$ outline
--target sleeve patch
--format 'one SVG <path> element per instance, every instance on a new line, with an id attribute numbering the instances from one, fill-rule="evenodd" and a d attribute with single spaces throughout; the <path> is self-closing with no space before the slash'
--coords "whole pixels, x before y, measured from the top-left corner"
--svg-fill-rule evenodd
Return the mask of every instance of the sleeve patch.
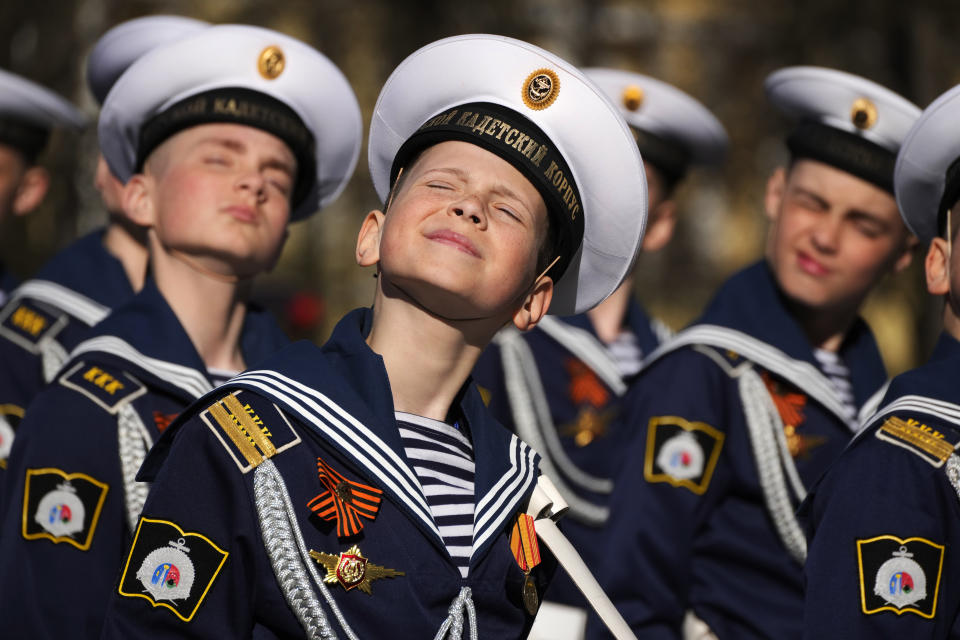
<path id="1" fill-rule="evenodd" d="M 147 392 L 146 386 L 129 374 L 117 367 L 108 365 L 79 362 L 58 379 L 60 384 L 84 395 L 111 414 L 116 414 L 121 405 L 131 401 Z"/>
<path id="2" fill-rule="evenodd" d="M 0 312 L 0 334 L 30 352 L 36 354 L 40 353 L 39 342 L 54 337 L 68 323 L 69 319 L 67 315 L 46 306 L 22 300 L 8 306 Z"/>
<path id="3" fill-rule="evenodd" d="M 935 616 L 945 547 L 923 538 L 913 537 L 904 539 L 891 535 L 882 535 L 873 538 L 856 540 L 857 548 L 861 605 L 863 614 L 870 615 L 885 611 L 891 611 L 898 615 L 912 613 L 931 620 Z"/>
<path id="4" fill-rule="evenodd" d="M 239 391 L 224 396 L 201 413 L 201 418 L 219 440 L 243 474 L 249 472 L 265 460 L 300 443 L 300 438 L 283 412 L 275 405 L 271 405 L 268 425 L 249 404 L 238 399 L 244 392 Z"/>
<path id="5" fill-rule="evenodd" d="M 192 620 L 225 563 L 229 554 L 204 535 L 196 532 L 187 532 L 170 521 L 141 518 L 120 581 L 118 591 L 121 596 L 146 599 L 154 607 L 165 607 L 186 623 Z"/>
<path id="6" fill-rule="evenodd" d="M 958 444 L 954 444 L 947 440 L 943 433 L 911 418 L 906 420 L 896 417 L 889 417 L 875 433 L 876 438 L 911 451 L 935 467 L 940 468 L 957 448 Z"/>
<path id="7" fill-rule="evenodd" d="M 26 540 L 47 539 L 55 543 L 68 543 L 83 551 L 88 550 L 92 542 L 97 523 L 109 488 L 107 484 L 82 473 L 68 473 L 55 468 L 27 469 L 23 501 L 22 534 Z"/>
<path id="8" fill-rule="evenodd" d="M 701 495 L 706 492 L 719 456 L 725 436 L 722 432 L 705 423 L 688 421 L 671 415 L 651 418 L 648 428 L 644 467 L 644 477 L 649 483 L 665 482 L 677 487 L 684 487 L 696 494 Z"/>

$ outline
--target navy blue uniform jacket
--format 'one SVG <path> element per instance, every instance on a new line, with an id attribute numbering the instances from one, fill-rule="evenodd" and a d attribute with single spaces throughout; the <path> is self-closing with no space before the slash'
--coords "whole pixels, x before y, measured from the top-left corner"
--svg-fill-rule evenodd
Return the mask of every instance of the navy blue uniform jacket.
<path id="1" fill-rule="evenodd" d="M 928 364 L 894 378 L 877 414 L 810 494 L 801 511 L 809 526 L 810 544 L 805 576 L 804 638 L 874 639 L 878 638 L 943 639 L 960 637 L 960 466 L 956 451 L 960 442 L 960 341 L 943 333 Z"/>
<path id="2" fill-rule="evenodd" d="M 52 258 L 36 275 L 12 292 L 8 301 L 0 311 L 0 470 L 5 466 L 15 432 L 26 408 L 92 326 L 102 320 L 113 309 L 133 296 L 134 292 L 121 263 L 106 250 L 102 243 L 103 230 L 98 230 L 83 237 Z"/>
<path id="3" fill-rule="evenodd" d="M 104 630 L 104 638 L 173 638 L 246 637 L 257 623 L 281 637 L 305 637 L 301 619 L 313 624 L 324 617 L 340 638 L 349 637 L 338 621 L 331 602 L 358 638 L 433 638 L 455 600 L 469 586 L 482 638 L 521 638 L 533 619 L 524 610 L 521 594 L 525 577 L 510 551 L 509 532 L 517 512 L 525 508 L 537 477 L 537 454 L 491 419 L 473 383 L 467 382 L 452 411 L 462 417 L 473 443 L 476 466 L 474 540 L 468 578 L 462 579 L 438 532 L 410 461 L 406 458 L 395 419 L 391 391 L 383 361 L 364 342 L 373 316 L 368 309 L 347 314 L 322 349 L 305 342 L 294 343 L 254 371 L 242 374 L 195 404 L 153 449 L 140 475 L 153 483 L 136 538 L 111 601 Z M 168 565 L 179 567 L 174 596 L 154 585 L 170 579 Z M 308 506 L 324 502 L 331 508 L 324 520 Z M 188 589 L 180 567 L 188 563 L 193 570 Z M 543 592 L 543 564 L 531 574 Z M 189 560 L 174 548 L 182 540 L 189 549 Z M 321 483 L 321 469 L 333 470 L 324 476 L 334 484 Z M 330 601 L 322 594 L 318 581 L 327 589 Z"/>
<path id="4" fill-rule="evenodd" d="M 605 553 L 601 546 L 602 521 L 618 466 L 622 459 L 624 436 L 619 414 L 623 391 L 615 389 L 600 375 L 556 337 L 538 327 L 522 335 L 532 353 L 556 433 L 553 444 L 545 437 L 543 445 L 536 444 L 539 453 L 549 459 L 552 467 L 551 478 L 562 483 L 564 496 L 568 503 L 582 500 L 597 516 L 583 517 L 573 508 L 563 520 L 563 531 L 590 568 L 595 570 Z M 489 393 L 489 408 L 501 423 L 518 433 L 506 387 L 501 350 L 497 344 L 491 344 L 484 352 L 473 373 L 477 384 Z M 649 354 L 658 346 L 660 338 L 654 324 L 635 299 L 631 299 L 624 324 L 635 334 L 643 354 Z M 544 599 L 589 609 L 589 605 L 565 572 L 559 572 Z M 577 339 L 590 340 L 597 351 L 606 351 L 586 313 L 555 319 L 583 332 Z M 588 482 L 581 481 L 584 475 L 589 476 Z"/>
<path id="5" fill-rule="evenodd" d="M 612 496 L 601 583 L 640 638 L 678 638 L 686 611 L 691 610 L 721 638 L 798 638 L 801 633 L 803 599 L 801 565 L 790 553 L 769 512 L 759 478 L 759 462 L 768 470 L 780 470 L 781 481 L 771 485 L 783 498 L 780 523 L 794 528 L 802 547 L 803 533 L 793 514 L 799 501 L 784 460 L 789 459 L 803 484 L 809 487 L 829 467 L 852 436 L 853 425 L 841 417 L 842 411 L 829 382 L 819 371 L 811 345 L 785 307 L 767 264 L 758 263 L 733 276 L 720 290 L 699 321 L 657 352 L 627 393 L 624 411 L 633 435 Z M 864 323 L 856 323 L 839 351 L 849 370 L 858 407 L 880 388 L 886 377 L 873 337 Z M 766 434 L 772 444 L 756 455 L 744 412 L 768 406 Z M 740 399 L 742 378 L 753 379 L 760 389 L 749 406 Z"/>
<path id="6" fill-rule="evenodd" d="M 52 384 L 46 387 L 30 406 L 16 438 L 3 491 L 2 535 L 0 541 L 0 599 L 6 612 L 2 633 L 17 638 L 98 638 L 109 596 L 148 487 L 133 481 L 148 448 L 177 414 L 213 387 L 192 342 L 150 278 L 142 291 L 93 329 Z M 250 311 L 245 320 L 240 344 L 247 362 L 256 363 L 289 343 L 270 314 Z"/>

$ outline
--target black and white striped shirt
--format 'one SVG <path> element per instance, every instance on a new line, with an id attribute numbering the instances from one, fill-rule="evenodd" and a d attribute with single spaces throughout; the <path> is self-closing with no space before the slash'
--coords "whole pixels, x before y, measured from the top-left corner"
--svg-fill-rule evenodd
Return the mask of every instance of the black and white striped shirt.
<path id="1" fill-rule="evenodd" d="M 832 382 L 838 397 L 843 404 L 848 419 L 854 419 L 857 414 L 849 371 L 837 353 L 821 349 L 815 349 L 815 355 L 824 373 Z"/>
<path id="2" fill-rule="evenodd" d="M 458 567 L 462 577 L 467 578 L 472 549 L 474 514 L 474 479 L 475 469 L 472 445 L 468 438 L 457 428 L 439 421 L 403 412 L 396 412 L 395 416 L 406 455 L 419 479 L 432 514 L 449 554 Z"/>

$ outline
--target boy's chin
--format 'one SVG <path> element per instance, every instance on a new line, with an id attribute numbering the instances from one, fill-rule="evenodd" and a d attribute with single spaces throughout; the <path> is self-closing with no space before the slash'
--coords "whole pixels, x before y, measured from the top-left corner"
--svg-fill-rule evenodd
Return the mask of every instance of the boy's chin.
<path id="1" fill-rule="evenodd" d="M 507 303 L 496 305 L 484 300 L 478 300 L 474 290 L 453 290 L 435 283 L 419 281 L 402 281 L 396 283 L 400 294 L 409 302 L 437 317 L 451 322 L 488 321 L 493 325 L 500 326 L 512 317 L 512 312 Z"/>

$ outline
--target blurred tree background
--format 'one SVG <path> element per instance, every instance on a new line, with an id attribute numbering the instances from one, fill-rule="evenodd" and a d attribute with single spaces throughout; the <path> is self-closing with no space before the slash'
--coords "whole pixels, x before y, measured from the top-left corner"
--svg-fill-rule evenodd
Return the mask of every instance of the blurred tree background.
<path id="1" fill-rule="evenodd" d="M 649 308 L 676 329 L 693 319 L 721 281 L 761 254 L 765 227 L 761 200 L 767 175 L 786 158 L 783 143 L 786 125 L 764 99 L 762 81 L 769 72 L 786 65 L 811 64 L 842 69 L 879 81 L 922 106 L 960 81 L 957 38 L 960 8 L 950 0 L 857 0 L 841 3 L 830 0 L 491 0 L 481 2 L 366 0 L 8 0 L 0 6 L 0 66 L 53 88 L 95 116 L 97 107 L 85 86 L 85 58 L 96 39 L 112 25 L 140 15 L 164 13 L 185 15 L 209 21 L 256 24 L 283 31 L 320 49 L 340 67 L 353 84 L 368 124 L 378 92 L 391 70 L 414 49 L 439 38 L 460 33 L 491 32 L 520 38 L 549 49 L 581 66 L 610 66 L 643 72 L 674 84 L 706 103 L 727 127 L 733 145 L 726 165 L 719 172 L 695 172 L 679 191 L 682 215 L 676 240 L 661 254 L 640 256 L 637 289 Z M 294 226 L 280 265 L 257 285 L 260 299 L 280 313 L 295 334 L 322 341 L 345 310 L 371 302 L 373 285 L 370 271 L 357 268 L 353 259 L 354 238 L 363 214 L 379 205 L 369 178 L 364 151 L 351 184 L 339 200 L 320 215 Z M 53 191 L 40 211 L 14 224 L 0 242 L 0 256 L 23 278 L 75 237 L 103 223 L 105 216 L 92 182 L 96 153 L 96 132 L 93 126 L 81 136 L 56 136 L 44 160 L 54 174 Z M 939 329 L 940 305 L 924 293 L 920 255 L 908 273 L 887 279 L 870 300 L 865 311 L 877 334 L 893 374 L 924 360 Z"/>

